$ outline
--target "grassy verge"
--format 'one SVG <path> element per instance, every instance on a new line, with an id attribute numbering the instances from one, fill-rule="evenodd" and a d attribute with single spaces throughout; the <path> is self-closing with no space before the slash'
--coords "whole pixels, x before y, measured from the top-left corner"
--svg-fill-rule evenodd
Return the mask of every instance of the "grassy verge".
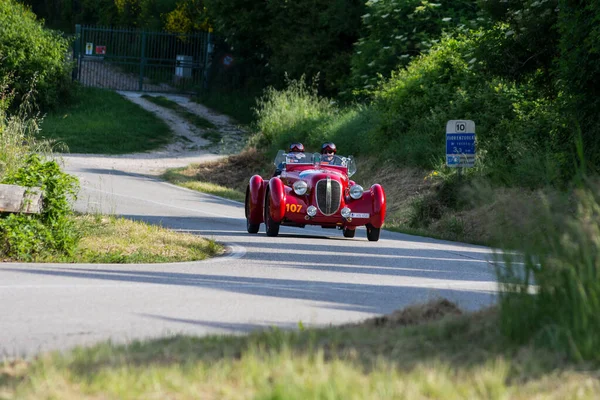
<path id="1" fill-rule="evenodd" d="M 170 143 L 173 137 L 172 133 L 166 123 L 154 115 L 112 91 L 92 88 L 80 88 L 77 94 L 75 102 L 47 115 L 42 122 L 40 134 L 43 138 L 66 144 L 70 152 L 75 153 L 108 154 L 121 154 L 153 150 Z"/>
<path id="2" fill-rule="evenodd" d="M 161 177 L 172 183 L 195 190 L 202 192 L 216 195 L 238 201 L 244 201 L 245 197 L 246 186 L 251 176 L 255 174 L 259 174 L 266 177 L 270 173 L 269 169 L 272 165 L 267 162 L 264 154 L 254 150 L 249 150 L 237 155 L 230 156 L 225 159 L 214 162 L 199 165 L 194 164 L 184 168 L 170 169 Z"/>
<path id="3" fill-rule="evenodd" d="M 334 328 L 304 329 L 300 323 L 297 331 L 266 330 L 245 336 L 179 337 L 134 343 L 127 346 L 119 346 L 107 343 L 90 348 L 80 348 L 65 354 L 47 354 L 31 362 L 19 360 L 0 365 L 0 397 L 8 399 L 59 398 L 122 398 L 317 399 L 379 399 L 396 398 L 491 399 L 566 398 L 593 399 L 600 389 L 600 382 L 597 371 L 591 365 L 566 363 L 560 355 L 525 346 L 514 346 L 507 343 L 498 330 L 498 316 L 495 309 L 461 316 L 453 304 L 442 300 L 357 324 Z"/>
<path id="4" fill-rule="evenodd" d="M 180 233 L 164 228 L 144 223 L 111 216 L 93 215 L 81 215 L 74 218 L 74 228 L 78 233 L 80 240 L 72 255 L 43 254 L 30 261 L 39 262 L 96 263 L 152 263 L 190 261 L 200 260 L 223 253 L 223 248 L 215 242 L 190 234 Z M 0 261 L 19 261 L 5 259 Z"/>
<path id="5" fill-rule="evenodd" d="M 168 99 L 163 96 L 158 96 L 142 95 L 141 97 L 153 103 L 162 107 L 167 108 L 174 111 L 183 118 L 197 127 L 201 129 L 215 129 L 217 128 L 212 122 L 189 111 L 184 107 L 173 101 Z"/>
<path id="6" fill-rule="evenodd" d="M 256 117 L 254 111 L 256 104 L 256 97 L 261 95 L 261 91 L 247 92 L 223 92 L 213 91 L 204 93 L 199 96 L 192 99 L 192 100 L 218 111 L 233 118 L 241 124 L 248 125 L 254 122 Z"/>

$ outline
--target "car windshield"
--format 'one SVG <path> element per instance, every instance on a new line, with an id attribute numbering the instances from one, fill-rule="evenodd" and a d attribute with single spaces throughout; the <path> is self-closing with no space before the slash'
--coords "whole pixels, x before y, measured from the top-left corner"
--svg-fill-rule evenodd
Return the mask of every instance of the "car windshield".
<path id="1" fill-rule="evenodd" d="M 312 164 L 316 166 L 324 166 L 328 165 L 346 167 L 348 170 L 348 177 L 352 176 L 356 171 L 356 165 L 352 156 L 345 157 L 336 155 L 331 155 L 315 153 L 309 154 L 296 152 L 286 153 L 282 150 L 280 150 L 275 158 L 274 163 L 277 168 L 281 168 L 291 164 L 295 165 L 308 164 Z"/>

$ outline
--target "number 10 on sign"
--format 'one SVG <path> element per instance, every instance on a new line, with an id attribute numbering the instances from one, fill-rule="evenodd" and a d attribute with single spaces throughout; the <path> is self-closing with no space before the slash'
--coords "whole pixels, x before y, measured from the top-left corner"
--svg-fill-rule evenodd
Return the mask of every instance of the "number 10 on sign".
<path id="1" fill-rule="evenodd" d="M 446 126 L 446 164 L 450 167 L 473 167 L 475 162 L 475 123 L 470 120 L 449 120 Z"/>

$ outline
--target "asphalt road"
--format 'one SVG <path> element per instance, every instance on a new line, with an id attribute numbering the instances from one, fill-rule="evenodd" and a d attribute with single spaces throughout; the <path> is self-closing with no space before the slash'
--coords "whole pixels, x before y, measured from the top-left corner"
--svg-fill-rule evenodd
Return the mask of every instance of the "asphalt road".
<path id="1" fill-rule="evenodd" d="M 274 326 L 294 329 L 300 320 L 305 325 L 322 325 L 352 322 L 438 297 L 444 297 L 456 302 L 465 310 L 474 310 L 495 303 L 497 287 L 490 250 L 483 247 L 453 243 L 383 231 L 379 242 L 367 242 L 365 229 L 358 230 L 355 239 L 343 238 L 341 231 L 316 228 L 282 228 L 277 238 L 266 237 L 263 224 L 258 235 L 246 234 L 243 204 L 183 189 L 152 178 L 112 169 L 89 168 L 82 162 L 68 167 L 69 171 L 81 177 L 83 189 L 76 207 L 81 211 L 112 213 L 210 237 L 228 246 L 227 256 L 200 262 L 126 265 L 108 264 L 0 264 L 0 354 L 7 357 L 30 356 L 42 351 L 71 348 L 76 345 L 87 345 L 108 339 L 118 343 L 139 339 L 177 334 L 240 333 L 263 327 Z"/>

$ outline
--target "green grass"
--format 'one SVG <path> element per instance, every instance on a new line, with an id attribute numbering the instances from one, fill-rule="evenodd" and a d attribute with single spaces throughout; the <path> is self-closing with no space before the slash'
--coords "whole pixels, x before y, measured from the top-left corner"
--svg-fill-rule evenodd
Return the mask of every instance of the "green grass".
<path id="1" fill-rule="evenodd" d="M 187 110 L 182 106 L 171 100 L 170 100 L 163 96 L 158 96 L 142 95 L 142 99 L 143 98 L 153 103 L 166 108 L 170 109 L 174 111 L 183 118 L 197 127 L 201 129 L 215 129 L 217 128 L 213 123 L 208 120 L 193 113 Z"/>
<path id="2" fill-rule="evenodd" d="M 261 91 L 239 92 L 228 92 L 210 91 L 191 99 L 215 110 L 220 112 L 233 118 L 241 124 L 248 125 L 256 121 L 256 117 L 254 111 L 256 104 L 256 98 L 261 95 Z"/>
<path id="3" fill-rule="evenodd" d="M 503 339 L 498 328 L 498 315 L 492 310 L 463 316 L 449 316 L 433 322 L 425 322 L 427 313 L 439 309 L 443 301 L 422 307 L 414 307 L 398 314 L 357 325 L 317 329 L 306 328 L 299 322 L 297 331 L 284 331 L 274 328 L 244 336 L 175 337 L 134 343 L 124 346 L 105 343 L 89 348 L 79 348 L 64 354 L 46 354 L 30 362 L 18 360 L 0 365 L 0 397 L 6 399 L 58 398 L 63 399 L 97 398 L 144 399 L 148 398 L 211 399 L 525 399 L 533 398 L 556 399 L 594 399 L 600 390 L 598 372 L 591 365 L 565 363 L 559 354 L 550 353 L 528 346 L 512 346 Z"/>
<path id="4" fill-rule="evenodd" d="M 82 215 L 74 217 L 74 227 L 80 238 L 79 242 L 72 255 L 47 252 L 39 255 L 32 261 L 37 262 L 88 263 L 160 263 L 202 260 L 223 253 L 223 247 L 215 242 L 195 235 L 177 232 L 158 226 L 150 225 L 140 221 L 133 221 L 118 217 L 99 215 Z M 3 259 L 0 254 L 0 261 L 23 261 L 21 260 Z"/>
<path id="5" fill-rule="evenodd" d="M 81 88 L 77 94 L 75 102 L 47 115 L 42 122 L 40 135 L 44 138 L 65 143 L 71 153 L 110 154 L 122 154 L 149 151 L 159 148 L 173 141 L 173 135 L 166 123 L 154 115 L 112 91 L 92 88 Z"/>
<path id="6" fill-rule="evenodd" d="M 189 167 L 187 168 L 178 168 L 170 169 L 162 175 L 162 178 L 174 184 L 201 192 L 218 196 L 229 199 L 243 202 L 245 199 L 245 194 L 238 190 L 213 183 L 199 181 L 185 174 Z"/>

